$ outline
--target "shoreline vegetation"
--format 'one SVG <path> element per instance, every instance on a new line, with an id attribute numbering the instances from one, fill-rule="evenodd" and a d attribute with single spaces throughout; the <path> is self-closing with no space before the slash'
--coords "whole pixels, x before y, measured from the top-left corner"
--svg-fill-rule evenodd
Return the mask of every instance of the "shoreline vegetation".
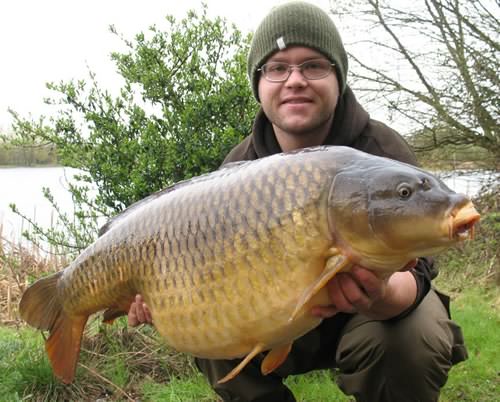
<path id="1" fill-rule="evenodd" d="M 25 325 L 18 316 L 18 305 L 22 291 L 36 279 L 64 268 L 68 262 L 64 257 L 42 254 L 35 247 L 29 248 L 10 242 L 1 236 L 0 221 L 0 401 L 19 401 L 23 400 L 44 401 L 80 400 L 133 401 L 217 401 L 216 396 L 196 369 L 191 358 L 168 347 L 160 339 L 152 327 L 129 328 L 124 318 L 119 319 L 112 325 L 103 324 L 98 314 L 92 319 L 85 335 L 75 383 L 66 387 L 53 377 L 45 352 L 41 334 Z M 452 249 L 437 258 L 441 272 L 434 284 L 440 289 L 450 294 L 453 300 L 452 311 L 454 318 L 463 328 L 470 356 L 468 360 L 453 368 L 440 401 L 493 401 L 498 395 L 500 366 L 497 357 L 497 348 L 500 341 L 500 276 L 498 251 L 500 247 L 500 191 L 493 191 L 474 201 L 482 215 L 474 240 Z M 335 384 L 335 371 L 327 370 L 289 378 L 286 381 L 301 402 L 353 401 L 341 393 Z"/>
<path id="2" fill-rule="evenodd" d="M 21 167 L 45 167 L 60 166 L 57 155 L 57 150 L 55 145 L 36 145 L 18 146 L 2 142 L 4 143 L 0 143 L 0 168 Z"/>

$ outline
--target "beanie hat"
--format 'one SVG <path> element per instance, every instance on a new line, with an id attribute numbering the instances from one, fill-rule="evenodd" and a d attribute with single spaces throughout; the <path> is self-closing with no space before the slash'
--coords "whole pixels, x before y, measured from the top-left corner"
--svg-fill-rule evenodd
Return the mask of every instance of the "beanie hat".
<path id="1" fill-rule="evenodd" d="M 337 29 L 328 14 L 318 7 L 309 3 L 300 1 L 293 1 L 274 8 L 262 21 L 253 35 L 247 66 L 249 78 L 255 98 L 259 101 L 258 92 L 258 70 L 273 53 L 291 46 L 303 46 L 311 48 L 321 53 L 335 65 L 336 73 L 339 84 L 340 96 L 344 92 L 348 65 L 347 56 Z"/>

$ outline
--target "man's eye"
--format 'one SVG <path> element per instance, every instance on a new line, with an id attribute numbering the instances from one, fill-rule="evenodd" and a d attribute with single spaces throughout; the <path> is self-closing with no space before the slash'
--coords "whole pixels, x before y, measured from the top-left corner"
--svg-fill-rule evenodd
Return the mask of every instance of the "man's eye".
<path id="1" fill-rule="evenodd" d="M 318 70 L 324 68 L 324 67 L 321 63 L 315 62 L 310 62 L 305 64 L 304 64 L 303 68 L 307 70 Z"/>
<path id="2" fill-rule="evenodd" d="M 287 70 L 287 69 L 286 65 L 282 64 L 276 64 L 278 65 L 273 65 L 269 67 L 269 71 L 274 72 L 283 72 Z"/>

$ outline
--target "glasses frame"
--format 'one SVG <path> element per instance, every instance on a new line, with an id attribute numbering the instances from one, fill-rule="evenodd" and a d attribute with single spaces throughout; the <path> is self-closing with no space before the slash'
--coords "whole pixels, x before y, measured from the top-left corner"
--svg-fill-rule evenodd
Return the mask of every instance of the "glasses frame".
<path id="1" fill-rule="evenodd" d="M 291 64 L 284 62 L 271 62 L 263 64 L 260 68 L 257 69 L 266 80 L 270 82 L 284 82 L 288 80 L 294 69 L 298 69 L 301 74 L 305 79 L 310 80 L 318 80 L 322 79 L 326 77 L 331 73 L 332 69 L 335 65 L 334 63 L 330 63 L 324 59 L 310 59 L 312 60 L 307 60 L 300 64 Z M 310 63 L 317 61 L 323 61 L 328 62 L 330 69 L 323 76 L 314 78 L 308 78 L 303 72 L 303 68 L 304 64 Z M 287 71 L 287 75 L 282 79 L 270 79 L 266 74 L 266 66 L 270 65 L 272 64 L 282 64 L 288 66 Z"/>

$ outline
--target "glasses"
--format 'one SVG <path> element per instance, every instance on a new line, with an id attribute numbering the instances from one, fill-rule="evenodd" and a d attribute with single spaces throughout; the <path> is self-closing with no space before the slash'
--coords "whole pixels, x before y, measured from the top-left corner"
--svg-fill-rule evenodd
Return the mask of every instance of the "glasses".
<path id="1" fill-rule="evenodd" d="M 289 78 L 294 68 L 297 68 L 307 80 L 318 80 L 327 76 L 331 71 L 334 65 L 327 60 L 321 59 L 309 60 L 298 65 L 294 65 L 283 62 L 270 62 L 263 65 L 256 71 L 261 71 L 264 78 L 271 82 L 284 82 Z"/>

